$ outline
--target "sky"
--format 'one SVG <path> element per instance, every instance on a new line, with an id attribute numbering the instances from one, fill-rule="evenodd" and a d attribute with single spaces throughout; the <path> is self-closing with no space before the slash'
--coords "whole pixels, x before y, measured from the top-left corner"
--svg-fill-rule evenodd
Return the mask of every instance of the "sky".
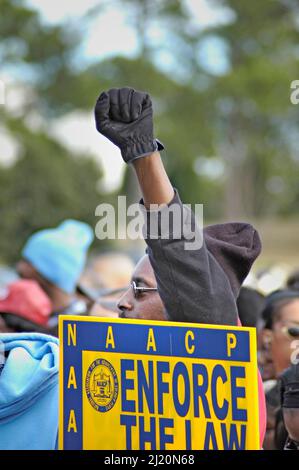
<path id="1" fill-rule="evenodd" d="M 63 0 L 58 4 L 52 0 L 26 0 L 26 3 L 39 11 L 44 21 L 51 24 L 70 21 L 80 25 L 80 20 L 89 10 L 98 5 L 107 5 L 101 15 L 91 16 L 88 26 L 83 31 L 84 39 L 80 53 L 82 61 L 87 63 L 119 54 L 134 56 L 138 47 L 137 39 L 133 30 L 128 23 L 127 13 L 123 10 L 115 8 L 110 0 Z M 101 188 L 109 191 L 117 189 L 122 179 L 124 168 L 118 149 L 95 131 L 92 113 L 74 112 L 52 123 L 51 131 L 61 142 L 73 151 L 92 155 L 100 162 L 104 172 L 104 180 Z M 230 12 L 226 10 L 213 8 L 211 0 L 185 0 L 186 6 L 191 10 L 194 26 L 200 28 L 204 28 L 230 19 Z M 225 69 L 226 65 L 223 61 L 224 55 L 219 44 L 211 41 L 206 46 L 207 65 L 220 71 Z M 1 162 L 7 164 L 13 161 L 18 148 L 14 142 L 10 142 L 9 136 L 0 130 L 1 142 L 7 150 L 7 161 Z M 13 88 L 7 96 L 7 104 L 15 109 L 15 91 Z M 157 36 L 160 31 L 156 31 Z"/>

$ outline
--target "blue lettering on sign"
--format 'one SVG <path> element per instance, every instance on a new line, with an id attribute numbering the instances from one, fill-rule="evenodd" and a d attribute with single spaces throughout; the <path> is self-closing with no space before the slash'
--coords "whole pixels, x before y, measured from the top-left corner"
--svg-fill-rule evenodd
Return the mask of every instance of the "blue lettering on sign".
<path id="1" fill-rule="evenodd" d="M 120 324 L 108 322 L 90 322 L 81 320 L 77 322 L 71 321 L 64 321 L 64 337 L 66 338 L 68 324 L 77 324 L 77 349 L 83 351 L 105 351 L 109 350 L 112 354 L 116 353 L 131 354 L 141 354 L 155 356 L 195 357 L 199 359 L 211 359 L 225 361 L 250 362 L 249 331 L 223 329 L 195 328 L 191 329 L 193 337 L 192 344 L 194 351 L 190 354 L 186 349 L 185 337 L 190 328 L 171 326 L 129 324 L 125 322 Z M 107 326 L 112 327 L 115 348 L 106 348 Z M 147 352 L 148 334 L 151 327 L 155 338 L 156 350 L 151 349 Z M 227 345 L 227 335 L 231 333 L 236 337 L 237 347 L 228 350 Z M 128 341 L 128 337 L 134 337 L 134 341 Z"/>
<path id="2" fill-rule="evenodd" d="M 172 384 L 173 386 L 173 399 L 175 408 L 178 415 L 182 417 L 186 416 L 189 410 L 190 404 L 190 382 L 189 378 L 188 371 L 184 363 L 178 362 L 174 367 Z M 179 377 L 182 377 L 184 383 L 184 387 L 185 393 L 184 400 L 181 404 L 179 394 Z"/>
<path id="3" fill-rule="evenodd" d="M 142 450 L 146 449 L 145 448 L 145 444 L 148 443 L 151 445 L 151 449 L 156 449 L 156 429 L 155 431 L 156 421 L 154 417 L 150 417 L 150 427 L 149 431 L 145 431 L 145 421 L 143 416 L 139 416 L 139 448 Z"/>
<path id="4" fill-rule="evenodd" d="M 217 382 L 220 378 L 223 384 L 227 382 L 227 377 L 225 369 L 220 365 L 216 365 L 213 370 L 211 383 L 212 397 L 213 408 L 216 415 L 218 419 L 223 420 L 227 417 L 229 405 L 228 401 L 225 398 L 223 401 L 223 405 L 221 406 L 219 405 L 217 395 Z"/>
<path id="5" fill-rule="evenodd" d="M 122 391 L 121 395 L 122 401 L 122 410 L 128 412 L 135 412 L 135 401 L 127 399 L 127 390 L 133 390 L 134 388 L 134 380 L 132 379 L 127 378 L 127 371 L 133 371 L 134 369 L 134 360 L 130 360 L 125 359 L 121 360 L 121 377 Z"/>
<path id="6" fill-rule="evenodd" d="M 174 420 L 169 418 L 160 418 L 159 421 L 159 425 L 160 443 L 160 447 L 161 451 L 166 449 L 166 444 L 172 444 L 173 442 L 173 434 L 166 433 L 166 428 L 172 429 L 174 425 Z"/>
<path id="7" fill-rule="evenodd" d="M 209 383 L 208 376 L 207 368 L 202 364 L 193 364 L 192 368 L 193 372 L 193 388 L 194 410 L 194 417 L 200 417 L 199 398 L 200 398 L 204 411 L 205 417 L 210 418 L 211 417 L 209 407 L 208 401 L 206 395 L 208 388 Z M 199 380 L 200 376 L 202 382 L 200 386 Z"/>
<path id="8" fill-rule="evenodd" d="M 237 366 L 231 366 L 231 387 L 232 393 L 231 391 L 232 401 L 232 417 L 234 421 L 247 421 L 247 409 L 238 409 L 237 398 L 245 398 L 246 394 L 245 387 L 237 386 L 237 378 L 245 378 L 245 367 Z"/>
<path id="9" fill-rule="evenodd" d="M 132 427 L 135 427 L 136 425 L 136 417 L 132 415 L 121 415 L 120 418 L 120 424 L 126 427 L 126 449 L 128 450 L 132 450 Z"/>
<path id="10" fill-rule="evenodd" d="M 147 406 L 149 413 L 154 413 L 154 380 L 153 365 L 153 361 L 148 361 L 148 369 L 147 374 L 144 370 L 144 365 L 142 361 L 138 359 L 137 363 L 138 377 L 138 409 L 140 413 L 144 412 L 144 408 L 143 395 L 145 395 Z"/>
<path id="11" fill-rule="evenodd" d="M 164 381 L 163 375 L 167 373 L 169 373 L 169 363 L 165 362 L 158 361 L 157 364 L 157 378 L 158 400 L 158 412 L 159 414 L 163 414 L 164 407 L 163 400 L 163 395 L 169 393 L 169 385 L 168 380 Z"/>
<path id="12" fill-rule="evenodd" d="M 216 435 L 213 422 L 207 422 L 205 437 L 204 446 L 204 450 L 210 450 L 210 449 L 214 450 L 218 450 Z M 209 445 L 212 444 L 212 447 Z"/>
<path id="13" fill-rule="evenodd" d="M 184 433 L 186 449 L 192 449 L 192 440 L 199 436 L 200 446 L 205 448 L 246 449 L 246 423 L 248 411 L 240 405 L 239 399 L 246 398 L 246 388 L 239 383 L 246 377 L 245 365 L 217 364 L 210 369 L 198 360 L 208 359 L 238 363 L 250 362 L 249 331 L 161 326 L 75 321 L 64 320 L 63 324 L 64 338 L 63 361 L 64 379 L 63 388 L 66 401 L 64 405 L 64 448 L 83 448 L 82 384 L 82 351 L 106 352 L 107 325 L 112 327 L 115 348 L 109 348 L 109 354 L 120 353 L 139 354 L 137 359 L 120 359 L 120 369 L 119 374 L 121 411 L 119 424 L 123 427 L 127 450 L 131 450 L 138 436 L 139 448 L 165 449 L 174 442 L 174 418 L 166 415 L 168 408 L 165 404 L 172 400 L 176 414 L 182 418 L 190 418 L 190 412 L 196 418 L 207 418 L 200 430 L 192 429 L 192 418 L 181 421 Z M 77 330 L 75 346 L 67 347 L 67 326 L 75 323 Z M 67 387 L 67 379 L 71 365 L 76 368 L 76 379 L 78 387 Z M 67 432 L 70 410 L 75 410 L 77 431 Z M 155 351 L 146 351 L 149 328 L 152 328 L 155 340 Z M 236 346 L 228 351 L 227 335 L 232 333 L 236 339 Z M 187 332 L 192 332 L 192 349 L 186 350 L 186 336 Z M 142 355 L 149 356 L 165 356 L 165 360 L 156 359 L 142 360 Z M 175 364 L 171 366 L 167 356 L 177 358 Z M 229 415 L 236 423 L 223 423 Z M 127 341 L 130 335 L 134 336 L 134 341 Z M 187 357 L 194 360 L 189 362 L 182 360 Z M 225 391 L 221 395 L 216 391 L 221 389 Z M 144 412 L 148 416 L 141 416 Z M 155 414 L 160 416 L 149 416 Z"/>
<path id="14" fill-rule="evenodd" d="M 246 427 L 244 424 L 240 426 L 241 433 L 240 431 L 241 436 L 240 441 L 239 441 L 236 424 L 232 423 L 228 428 L 225 424 L 226 423 L 221 423 L 221 428 L 223 444 L 224 450 L 245 450 L 246 432 Z M 227 434 L 229 434 L 229 439 L 227 435 Z"/>

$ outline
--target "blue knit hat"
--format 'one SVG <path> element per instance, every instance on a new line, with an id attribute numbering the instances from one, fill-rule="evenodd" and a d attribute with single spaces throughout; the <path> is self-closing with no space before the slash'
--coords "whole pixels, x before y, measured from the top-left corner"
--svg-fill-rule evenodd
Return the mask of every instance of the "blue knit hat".
<path id="1" fill-rule="evenodd" d="M 36 270 L 46 279 L 68 293 L 74 292 L 76 287 L 77 282 L 81 274 L 85 264 L 88 249 L 93 240 L 93 232 L 89 225 L 75 220 L 66 220 L 56 228 L 42 230 L 37 232 L 30 237 L 24 247 L 22 253 L 24 259 L 31 263 Z"/>

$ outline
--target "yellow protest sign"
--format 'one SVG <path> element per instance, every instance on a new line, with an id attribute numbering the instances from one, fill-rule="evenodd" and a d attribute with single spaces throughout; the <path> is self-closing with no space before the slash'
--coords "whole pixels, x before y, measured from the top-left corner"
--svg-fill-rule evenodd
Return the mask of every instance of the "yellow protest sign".
<path id="1" fill-rule="evenodd" d="M 75 316 L 60 316 L 60 419 L 59 442 L 60 449 L 164 450 L 231 449 L 259 449 L 258 392 L 255 330 L 251 328 L 216 326 L 168 322 L 154 322 Z"/>

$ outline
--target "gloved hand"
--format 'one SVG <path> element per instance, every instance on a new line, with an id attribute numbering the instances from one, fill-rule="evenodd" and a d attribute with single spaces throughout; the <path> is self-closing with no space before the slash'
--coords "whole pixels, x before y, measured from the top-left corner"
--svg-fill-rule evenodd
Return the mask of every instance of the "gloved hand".
<path id="1" fill-rule="evenodd" d="M 150 154 L 158 150 L 163 150 L 164 146 L 159 141 L 154 139 L 153 134 L 153 114 L 152 103 L 150 97 L 147 93 L 138 91 L 128 87 L 118 89 L 114 88 L 102 93 L 98 99 L 95 108 L 96 127 L 99 132 L 120 148 L 123 158 L 126 163 L 130 163 L 136 159 Z"/>

